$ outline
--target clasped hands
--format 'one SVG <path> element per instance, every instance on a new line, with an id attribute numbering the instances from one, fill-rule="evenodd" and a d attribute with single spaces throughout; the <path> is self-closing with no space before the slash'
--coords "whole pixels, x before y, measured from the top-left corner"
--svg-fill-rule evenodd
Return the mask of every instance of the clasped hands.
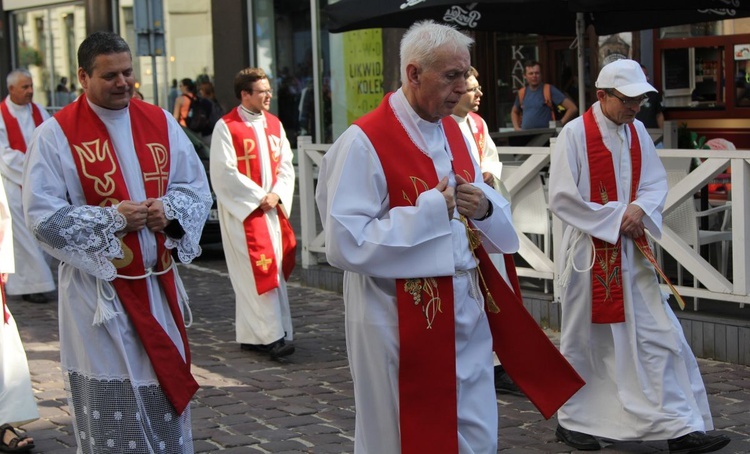
<path id="1" fill-rule="evenodd" d="M 457 209 L 459 214 L 473 219 L 483 217 L 487 212 L 489 208 L 489 201 L 482 190 L 476 187 L 460 176 L 456 174 L 456 187 L 454 188 L 448 185 L 449 180 L 447 176 L 442 178 L 435 189 L 439 190 L 445 199 L 447 207 L 448 218 L 453 219 L 454 210 Z"/>
<path id="2" fill-rule="evenodd" d="M 630 238 L 638 238 L 644 235 L 645 231 L 645 227 L 642 219 L 645 214 L 641 207 L 631 203 L 627 207 L 622 219 L 620 229 L 620 233 Z"/>
<path id="3" fill-rule="evenodd" d="M 160 232 L 164 230 L 170 222 L 166 217 L 163 204 L 160 199 L 150 198 L 142 202 L 136 202 L 128 200 L 122 202 L 117 206 L 117 210 L 126 218 L 127 224 L 121 231 L 127 232 L 136 231 L 147 228 L 153 232 Z"/>

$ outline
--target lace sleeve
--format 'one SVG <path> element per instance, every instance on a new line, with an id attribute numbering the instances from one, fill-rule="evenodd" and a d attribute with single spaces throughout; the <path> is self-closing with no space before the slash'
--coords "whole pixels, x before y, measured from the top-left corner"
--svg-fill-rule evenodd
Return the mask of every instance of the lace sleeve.
<path id="1" fill-rule="evenodd" d="M 165 214 L 167 219 L 176 219 L 184 231 L 184 235 L 179 239 L 168 237 L 165 243 L 166 247 L 171 249 L 176 247 L 180 261 L 184 263 L 189 263 L 201 253 L 199 242 L 212 202 L 209 192 L 205 194 L 193 191 L 189 186 L 176 185 L 167 192 L 162 199 Z"/>
<path id="2" fill-rule="evenodd" d="M 99 207 L 87 205 L 77 207 L 67 206 L 44 218 L 32 227 L 36 238 L 41 242 L 44 249 L 53 256 L 98 278 L 108 281 L 115 280 L 117 270 L 110 260 L 123 257 L 120 240 L 116 233 L 126 226 L 126 218 L 113 207 Z"/>

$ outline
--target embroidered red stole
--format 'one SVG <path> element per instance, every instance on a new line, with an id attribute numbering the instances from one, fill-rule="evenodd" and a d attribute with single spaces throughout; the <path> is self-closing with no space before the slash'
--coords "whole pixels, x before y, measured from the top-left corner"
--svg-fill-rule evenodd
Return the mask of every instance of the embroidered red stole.
<path id="1" fill-rule="evenodd" d="M 266 218 L 266 214 L 259 206 L 243 221 L 249 255 L 258 294 L 262 294 L 279 287 L 278 264 Z M 223 117 L 232 137 L 235 151 L 237 155 L 237 170 L 263 188 L 261 159 L 259 155 L 260 149 L 254 129 L 245 124 L 236 108 Z M 296 263 L 296 238 L 290 223 L 283 210 L 276 208 L 281 229 L 282 243 L 282 270 L 285 281 L 288 279 Z M 281 154 L 280 148 L 281 126 L 280 120 L 274 115 L 263 112 L 266 122 L 265 133 L 268 146 L 272 178 L 271 187 L 276 183 Z"/>
<path id="2" fill-rule="evenodd" d="M 614 245 L 592 236 L 595 258 L 592 273 L 592 323 L 620 323 L 625 321 L 622 281 L 621 250 L 621 237 Z M 612 160 L 612 153 L 605 145 L 591 107 L 584 115 L 584 123 L 590 174 L 590 201 L 603 205 L 610 201 L 618 201 L 617 181 Z M 631 179 L 630 202 L 636 199 L 641 173 L 641 149 L 638 135 L 633 124 L 629 124 L 631 140 L 630 154 L 632 174 Z"/>
<path id="3" fill-rule="evenodd" d="M 5 324 L 9 324 L 10 316 L 9 310 L 7 308 L 6 302 L 5 283 L 0 278 L 0 296 L 2 300 L 3 322 Z"/>
<path id="4" fill-rule="evenodd" d="M 427 452 L 458 453 L 457 391 L 455 354 L 455 327 L 452 276 L 415 279 L 396 279 L 399 326 L 399 400 L 401 447 L 404 454 L 419 454 Z M 512 257 L 505 254 L 505 263 L 515 291 L 503 280 L 481 244 L 476 251 L 484 284 L 485 308 L 493 338 L 493 346 L 506 370 L 547 419 L 584 384 L 582 380 L 524 308 Z M 419 194 L 436 186 L 439 180 L 432 161 L 415 146 L 389 106 L 389 93 L 377 109 L 354 122 L 365 132 L 375 149 L 383 167 L 389 190 L 390 207 L 414 205 Z M 453 171 L 474 182 L 474 166 L 457 122 L 447 118 L 442 122 L 454 160 Z"/>
<path id="5" fill-rule="evenodd" d="M 471 123 L 467 117 L 467 123 L 474 137 L 475 142 L 477 146 L 479 158 L 478 163 L 481 165 L 483 158 L 483 154 L 485 146 L 485 135 L 486 133 L 483 119 L 477 114 L 473 112 L 469 112 L 468 115 L 475 121 L 476 129 L 471 127 Z"/>
<path id="6" fill-rule="evenodd" d="M 177 413 L 182 413 L 199 386 L 190 371 L 190 352 L 182 314 L 179 306 L 174 272 L 170 270 L 158 277 L 167 300 L 172 317 L 180 332 L 185 352 L 185 361 L 172 340 L 151 313 L 146 279 L 130 279 L 116 278 L 113 283 L 119 297 L 144 347 L 161 386 Z M 96 206 L 110 206 L 131 198 L 106 126 L 92 110 L 84 94 L 55 115 L 68 140 L 87 203 Z M 129 105 L 134 146 L 143 174 L 143 182 L 147 198 L 163 197 L 167 187 L 170 165 L 168 127 L 164 113 L 160 108 L 133 98 Z M 142 276 L 146 273 L 137 232 L 129 232 L 121 239 L 124 257 L 113 261 L 119 275 Z M 165 235 L 160 233 L 156 235 L 158 258 L 156 271 L 163 271 L 172 265 L 171 252 L 164 246 Z"/>
<path id="7" fill-rule="evenodd" d="M 3 119 L 8 137 L 10 148 L 25 153 L 27 149 L 27 145 L 17 119 L 10 113 L 6 103 L 7 100 L 3 100 L 0 104 L 0 113 Z M 43 121 L 42 115 L 37 105 L 34 102 L 30 103 L 32 111 L 32 117 L 37 128 Z"/>

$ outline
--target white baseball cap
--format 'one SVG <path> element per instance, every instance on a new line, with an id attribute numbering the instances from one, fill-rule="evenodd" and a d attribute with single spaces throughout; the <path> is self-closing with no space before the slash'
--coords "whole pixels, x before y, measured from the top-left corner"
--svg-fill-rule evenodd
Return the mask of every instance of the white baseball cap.
<path id="1" fill-rule="evenodd" d="M 653 92 L 657 91 L 653 86 L 648 83 L 645 75 L 639 63 L 633 60 L 627 59 L 619 59 L 604 66 L 600 72 L 595 85 L 597 89 L 615 89 L 627 97 L 634 98 L 642 95 L 648 92 Z"/>

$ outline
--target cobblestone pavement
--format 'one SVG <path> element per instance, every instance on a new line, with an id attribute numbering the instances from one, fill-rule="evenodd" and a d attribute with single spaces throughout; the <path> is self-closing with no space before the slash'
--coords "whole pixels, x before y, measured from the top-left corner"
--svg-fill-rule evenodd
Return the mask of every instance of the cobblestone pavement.
<path id="1" fill-rule="evenodd" d="M 349 453 L 353 452 L 354 418 L 353 392 L 345 348 L 342 298 L 339 294 L 303 287 L 293 278 L 289 288 L 295 332 L 296 353 L 283 362 L 275 362 L 257 353 L 242 351 L 234 341 L 234 298 L 222 255 L 210 253 L 190 266 L 181 266 L 180 273 L 190 296 L 194 322 L 188 331 L 193 357 L 193 371 L 201 386 L 192 403 L 193 430 L 196 453 Z M 27 353 L 41 419 L 23 427 L 37 440 L 35 452 L 50 454 L 75 453 L 75 443 L 60 370 L 56 304 L 36 305 L 11 297 L 8 302 L 19 326 Z M 750 453 L 750 368 L 712 361 L 699 360 L 707 388 L 717 430 L 730 436 L 733 440 L 723 453 Z M 497 404 L 500 412 L 499 453 L 564 453 L 572 450 L 554 439 L 555 419 L 546 421 L 525 398 L 498 394 Z M 609 453 L 654 453 L 667 451 L 666 442 L 617 443 L 606 446 L 603 451 Z"/>

